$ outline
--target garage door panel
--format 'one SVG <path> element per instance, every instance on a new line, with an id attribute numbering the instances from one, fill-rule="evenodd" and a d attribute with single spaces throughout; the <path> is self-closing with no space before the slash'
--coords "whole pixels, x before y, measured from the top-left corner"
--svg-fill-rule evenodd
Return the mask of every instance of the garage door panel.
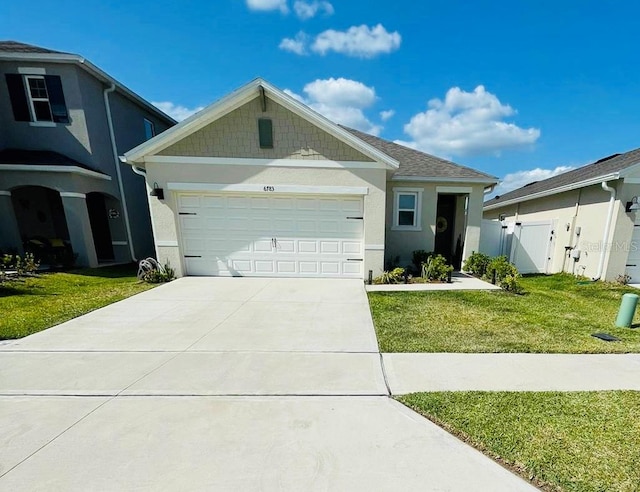
<path id="1" fill-rule="evenodd" d="M 362 197 L 294 196 L 261 196 L 218 193 L 205 195 L 178 195 L 179 212 L 196 215 L 180 215 L 182 254 L 202 257 L 185 259 L 187 274 L 195 275 L 248 276 L 290 276 L 363 277 L 363 265 L 361 261 L 348 261 L 362 259 L 363 251 L 363 220 L 348 219 L 349 216 L 362 216 Z"/>
<path id="2" fill-rule="evenodd" d="M 320 252 L 323 254 L 336 254 L 340 253 L 340 243 L 337 241 L 320 241 Z"/>
<path id="3" fill-rule="evenodd" d="M 362 254 L 362 246 L 361 242 L 343 242 L 342 245 L 343 250 L 342 252 L 347 255 L 358 255 Z"/>

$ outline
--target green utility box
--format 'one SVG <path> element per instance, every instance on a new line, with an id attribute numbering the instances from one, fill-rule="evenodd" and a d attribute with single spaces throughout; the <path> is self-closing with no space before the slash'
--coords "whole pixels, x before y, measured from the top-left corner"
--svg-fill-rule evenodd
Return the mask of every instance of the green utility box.
<path id="1" fill-rule="evenodd" d="M 639 298 L 639 296 L 635 294 L 628 293 L 623 295 L 620 307 L 615 324 L 618 327 L 631 327 L 632 323 L 635 313 Z"/>

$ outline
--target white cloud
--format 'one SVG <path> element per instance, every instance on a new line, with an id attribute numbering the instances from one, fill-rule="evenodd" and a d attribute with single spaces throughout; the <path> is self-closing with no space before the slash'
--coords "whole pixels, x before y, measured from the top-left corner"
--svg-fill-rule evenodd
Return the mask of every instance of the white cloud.
<path id="1" fill-rule="evenodd" d="M 330 78 L 328 79 L 318 79 L 306 85 L 303 89 L 306 96 L 299 95 L 287 89 L 286 93 L 305 104 L 334 122 L 358 129 L 371 134 L 378 135 L 383 127 L 373 123 L 364 115 L 364 110 L 372 106 L 377 100 L 375 89 L 357 81 L 343 78 Z"/>
<path id="2" fill-rule="evenodd" d="M 398 49 L 401 43 L 401 35 L 397 32 L 388 32 L 380 23 L 376 26 L 371 28 L 365 25 L 351 27 L 346 31 L 326 30 L 318 35 L 311 47 L 312 51 L 321 55 L 325 55 L 331 51 L 354 57 L 365 58 L 372 58 L 383 53 L 389 53 Z"/>
<path id="3" fill-rule="evenodd" d="M 315 16 L 320 12 L 323 12 L 327 15 L 331 15 L 334 13 L 334 9 L 331 3 L 327 1 L 322 1 L 314 0 L 312 1 L 296 0 L 293 7 L 296 14 L 300 19 L 305 20 L 309 19 Z"/>
<path id="4" fill-rule="evenodd" d="M 246 4 L 250 10 L 259 11 L 268 11 L 279 10 L 281 13 L 286 14 L 290 11 L 287 4 L 287 0 L 246 0 Z"/>
<path id="5" fill-rule="evenodd" d="M 280 49 L 300 55 L 304 55 L 309 54 L 306 47 L 308 42 L 308 35 L 301 30 L 294 38 L 284 38 L 281 42 L 279 46 Z"/>
<path id="6" fill-rule="evenodd" d="M 151 104 L 153 105 L 173 118 L 178 121 L 181 121 L 187 118 L 193 114 L 202 110 L 205 106 L 200 106 L 193 108 L 188 108 L 184 106 L 166 101 L 168 102 L 152 102 Z"/>
<path id="7" fill-rule="evenodd" d="M 489 199 L 508 192 L 534 182 L 543 180 L 574 169 L 572 166 L 559 166 L 553 169 L 547 169 L 537 168 L 529 170 L 519 171 L 507 174 L 505 176 L 494 190 L 494 192 L 487 198 Z"/>
<path id="8" fill-rule="evenodd" d="M 379 114 L 382 121 L 387 121 L 395 115 L 395 110 L 391 110 L 393 109 L 389 110 L 385 110 L 380 112 Z"/>
<path id="9" fill-rule="evenodd" d="M 424 151 L 443 156 L 460 155 L 499 154 L 504 149 L 530 146 L 536 142 L 540 136 L 540 130 L 535 128 L 520 128 L 516 124 L 504 121 L 505 118 L 515 115 L 516 111 L 511 106 L 503 104 L 495 95 L 485 90 L 484 86 L 480 85 L 472 92 L 466 92 L 455 86 L 447 91 L 444 101 L 436 98 L 429 101 L 427 110 L 413 116 L 404 127 L 404 131 L 413 139 L 409 142 L 397 142 Z"/>

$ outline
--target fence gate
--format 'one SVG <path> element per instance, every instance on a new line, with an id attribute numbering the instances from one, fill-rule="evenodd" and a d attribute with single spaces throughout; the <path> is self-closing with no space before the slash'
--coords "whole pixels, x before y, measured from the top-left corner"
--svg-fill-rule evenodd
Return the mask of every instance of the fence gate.
<path id="1" fill-rule="evenodd" d="M 511 262 L 514 263 L 520 273 L 547 273 L 550 265 L 555 237 L 555 221 L 551 221 L 526 222 L 528 223 L 516 222 L 512 238 L 510 258 Z"/>

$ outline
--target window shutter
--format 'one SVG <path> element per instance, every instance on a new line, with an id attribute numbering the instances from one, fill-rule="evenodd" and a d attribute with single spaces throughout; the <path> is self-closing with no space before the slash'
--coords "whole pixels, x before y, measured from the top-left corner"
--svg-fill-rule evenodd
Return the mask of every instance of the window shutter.
<path id="1" fill-rule="evenodd" d="M 12 108 L 15 120 L 18 121 L 31 121 L 30 112 L 22 75 L 18 74 L 5 74 L 7 84 Z"/>
<path id="2" fill-rule="evenodd" d="M 273 149 L 273 138 L 272 119 L 263 118 L 258 119 L 259 135 L 259 142 L 260 148 L 269 149 Z"/>
<path id="3" fill-rule="evenodd" d="M 68 113 L 62 88 L 61 80 L 60 76 L 45 75 L 45 80 L 52 114 L 54 122 L 61 123 L 69 123 Z"/>

